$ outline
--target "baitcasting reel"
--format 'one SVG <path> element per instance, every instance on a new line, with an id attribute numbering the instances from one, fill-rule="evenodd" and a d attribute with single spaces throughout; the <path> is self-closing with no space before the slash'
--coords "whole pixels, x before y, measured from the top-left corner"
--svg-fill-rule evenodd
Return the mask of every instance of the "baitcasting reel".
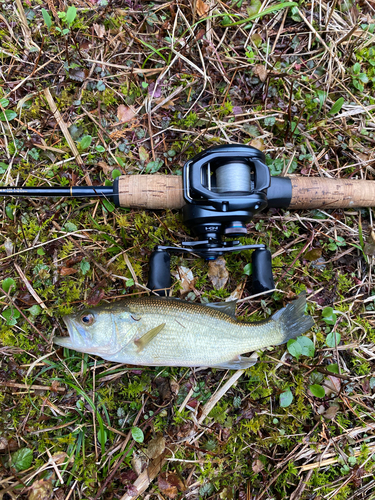
<path id="1" fill-rule="evenodd" d="M 375 181 L 366 179 L 326 178 L 318 176 L 270 177 L 263 153 L 253 147 L 240 145 L 228 145 L 210 148 L 185 163 L 183 176 L 150 174 L 134 175 L 122 175 L 115 179 L 113 186 L 31 186 L 0 186 L 0 196 L 27 197 L 105 198 L 116 206 L 147 209 L 182 209 L 184 221 L 198 241 L 184 242 L 181 247 L 157 246 L 151 256 L 150 265 L 149 288 L 163 294 L 163 290 L 171 287 L 169 252 L 183 252 L 197 255 L 207 260 L 213 260 L 227 252 L 253 249 L 252 259 L 253 269 L 253 289 L 255 293 L 266 292 L 274 288 L 271 265 L 271 255 L 264 245 L 240 245 L 238 240 L 227 240 L 222 238 L 234 238 L 246 235 L 246 225 L 256 213 L 266 208 L 313 209 L 362 208 L 375 206 Z"/>
<path id="2" fill-rule="evenodd" d="M 225 253 L 253 249 L 252 262 L 253 292 L 260 293 L 274 289 L 271 256 L 265 245 L 241 245 L 238 240 L 223 241 L 223 237 L 238 237 L 246 235 L 247 231 L 246 225 L 256 213 L 266 208 L 269 204 L 267 192 L 271 182 L 270 172 L 265 163 L 265 157 L 262 152 L 250 146 L 234 145 L 227 145 L 208 149 L 195 157 L 184 165 L 183 180 L 185 205 L 182 209 L 184 223 L 199 240 L 191 242 L 183 242 L 181 247 L 157 245 L 150 258 L 150 267 L 148 287 L 160 295 L 165 295 L 165 290 L 171 286 L 170 265 L 170 252 L 180 252 L 198 255 L 206 260 L 214 260 Z M 281 192 L 277 196 L 279 203 Z"/>

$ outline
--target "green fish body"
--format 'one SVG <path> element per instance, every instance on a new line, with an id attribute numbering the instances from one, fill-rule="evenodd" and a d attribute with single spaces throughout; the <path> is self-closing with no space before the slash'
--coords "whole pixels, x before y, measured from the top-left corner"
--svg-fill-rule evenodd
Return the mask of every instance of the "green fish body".
<path id="1" fill-rule="evenodd" d="M 237 321 L 235 317 L 235 302 L 217 303 L 203 305 L 172 298 L 150 297 L 124 299 L 120 301 L 63 317 L 71 337 L 60 337 L 53 340 L 56 344 L 82 352 L 97 355 L 106 360 L 134 365 L 196 367 L 200 366 L 233 369 L 246 368 L 254 364 L 255 360 L 241 355 L 269 346 L 282 344 L 300 335 L 310 329 L 313 324 L 313 319 L 304 313 L 306 303 L 305 294 L 301 294 L 298 299 L 277 312 L 267 320 L 254 323 Z"/>

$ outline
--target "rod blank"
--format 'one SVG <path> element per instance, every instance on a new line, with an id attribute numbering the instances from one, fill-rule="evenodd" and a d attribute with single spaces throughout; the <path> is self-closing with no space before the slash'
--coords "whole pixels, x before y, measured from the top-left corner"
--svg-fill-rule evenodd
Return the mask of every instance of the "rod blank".
<path id="1" fill-rule="evenodd" d="M 73 187 L 0 187 L 0 196 L 31 197 L 82 197 L 86 198 L 105 197 L 112 198 L 114 194 L 112 186 L 77 186 Z"/>

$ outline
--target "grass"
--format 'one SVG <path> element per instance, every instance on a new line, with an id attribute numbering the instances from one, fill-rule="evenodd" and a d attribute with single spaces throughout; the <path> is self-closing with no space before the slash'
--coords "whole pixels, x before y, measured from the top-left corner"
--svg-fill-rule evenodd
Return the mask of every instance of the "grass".
<path id="1" fill-rule="evenodd" d="M 373 214 L 371 208 L 299 211 L 273 210 L 255 216 L 242 243 L 264 242 L 271 248 L 277 292 L 270 298 L 251 298 L 249 272 L 250 252 L 227 255 L 225 264 L 229 277 L 223 289 L 216 289 L 208 276 L 210 268 L 205 261 L 186 256 L 172 256 L 172 272 L 178 276 L 181 266 L 191 269 L 195 282 L 188 284 L 188 300 L 217 302 L 235 294 L 239 319 L 261 320 L 306 289 L 309 312 L 316 319 L 303 348 L 291 345 L 269 348 L 259 354 L 259 363 L 242 373 L 163 367 L 134 367 L 106 362 L 98 357 L 53 347 L 52 339 L 65 331 L 60 316 L 88 305 L 146 292 L 149 257 L 156 243 L 177 244 L 189 237 L 178 212 L 115 209 L 103 200 L 1 198 L 0 213 L 0 354 L 0 494 L 2 499 L 114 499 L 147 498 L 264 499 L 366 499 L 374 496 L 374 389 L 375 311 L 373 287 Z M 0 171 L 2 185 L 18 186 L 110 184 L 118 174 L 165 173 L 180 175 L 185 161 L 210 146 L 231 143 L 250 144 L 264 151 L 271 173 L 373 180 L 375 50 L 373 46 L 375 7 L 371 1 L 314 2 L 223 2 L 147 3 L 132 1 L 75 0 L 60 2 L 1 2 Z M 183 283 L 176 277 L 172 294 L 179 296 Z"/>

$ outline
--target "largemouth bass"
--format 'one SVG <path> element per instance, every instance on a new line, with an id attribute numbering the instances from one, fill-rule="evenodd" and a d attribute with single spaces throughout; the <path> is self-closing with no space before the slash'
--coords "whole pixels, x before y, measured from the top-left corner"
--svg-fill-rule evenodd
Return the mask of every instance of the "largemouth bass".
<path id="1" fill-rule="evenodd" d="M 304 292 L 296 300 L 277 312 L 267 320 L 255 323 L 238 321 L 235 317 L 235 302 L 214 303 L 203 305 L 172 298 L 152 297 L 134 298 L 126 299 L 63 317 L 68 329 L 69 337 L 60 337 L 53 339 L 56 344 L 82 352 L 97 355 L 106 360 L 135 365 L 196 367 L 200 366 L 230 369 L 242 369 L 253 365 L 255 361 L 250 357 L 243 357 L 242 354 L 266 347 L 285 343 L 290 339 L 299 336 L 311 328 L 314 322 L 310 316 L 304 314 L 306 299 Z"/>

